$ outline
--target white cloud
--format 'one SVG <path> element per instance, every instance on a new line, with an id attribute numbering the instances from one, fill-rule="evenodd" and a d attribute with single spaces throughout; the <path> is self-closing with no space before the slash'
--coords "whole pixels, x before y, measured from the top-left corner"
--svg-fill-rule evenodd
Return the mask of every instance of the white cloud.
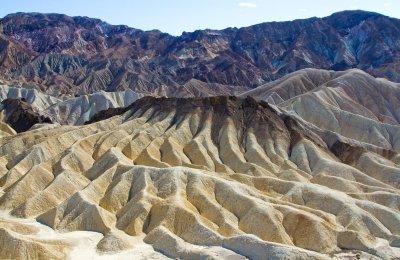
<path id="1" fill-rule="evenodd" d="M 308 9 L 304 8 L 301 8 L 297 10 L 300 12 L 308 12 Z"/>
<path id="2" fill-rule="evenodd" d="M 257 5 L 253 3 L 247 2 L 243 2 L 239 3 L 239 6 L 242 7 L 249 8 L 253 8 L 257 7 Z"/>
<path id="3" fill-rule="evenodd" d="M 384 2 L 384 7 L 390 7 L 391 5 L 391 3 L 387 2 L 385 4 Z"/>

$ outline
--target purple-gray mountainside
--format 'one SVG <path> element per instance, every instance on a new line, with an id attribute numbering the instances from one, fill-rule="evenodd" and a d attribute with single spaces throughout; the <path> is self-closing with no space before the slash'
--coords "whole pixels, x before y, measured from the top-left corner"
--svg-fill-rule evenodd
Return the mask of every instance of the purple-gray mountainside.
<path id="1" fill-rule="evenodd" d="M 284 22 L 272 22 L 259 24 L 243 28 L 229 28 L 222 30 L 199 30 L 176 37 L 156 30 L 144 31 L 121 25 L 110 25 L 100 20 L 83 17 L 71 17 L 59 14 L 19 13 L 9 15 L 0 20 L 0 82 L 39 89 L 53 95 L 91 93 L 98 90 L 114 91 L 118 90 L 131 89 L 138 93 L 172 96 L 189 82 L 199 84 L 199 88 L 203 88 L 203 84 L 217 84 L 226 88 L 252 88 L 279 78 L 288 73 L 305 68 L 312 68 L 341 70 L 358 67 L 376 77 L 384 77 L 396 82 L 400 82 L 400 20 L 375 13 L 362 11 L 345 11 L 323 18 L 314 18 Z"/>

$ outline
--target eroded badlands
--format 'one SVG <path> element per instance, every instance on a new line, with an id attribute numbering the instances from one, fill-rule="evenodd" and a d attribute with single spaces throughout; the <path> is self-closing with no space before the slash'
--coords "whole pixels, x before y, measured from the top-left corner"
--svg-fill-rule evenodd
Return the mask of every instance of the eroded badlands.
<path id="1" fill-rule="evenodd" d="M 17 135 L 11 132 L 0 139 L 0 239 L 2 247 L 0 258 L 76 258 L 83 255 L 91 257 L 123 257 L 132 256 L 153 258 L 270 259 L 320 259 L 362 257 L 374 259 L 400 257 L 400 171 L 398 151 L 369 145 L 356 141 L 348 143 L 346 137 L 329 135 L 277 108 L 250 98 L 221 97 L 186 99 L 145 97 L 130 105 L 123 114 L 82 126 L 37 125 L 29 131 Z"/>

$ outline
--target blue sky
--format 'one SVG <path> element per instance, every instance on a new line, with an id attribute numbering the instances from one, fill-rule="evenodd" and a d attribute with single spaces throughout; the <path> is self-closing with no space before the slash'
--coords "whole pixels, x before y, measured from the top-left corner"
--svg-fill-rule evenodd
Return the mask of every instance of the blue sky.
<path id="1" fill-rule="evenodd" d="M 74 16 L 78 15 L 99 18 L 111 24 L 124 24 L 144 30 L 157 29 L 175 35 L 179 35 L 184 31 L 192 31 L 205 28 L 218 29 L 229 27 L 241 27 L 268 21 L 284 21 L 315 16 L 322 17 L 338 11 L 359 9 L 377 12 L 393 17 L 400 18 L 400 0 L 140 0 L 21 0 L 0 0 L 0 17 L 16 12 L 29 12 L 62 13 Z"/>

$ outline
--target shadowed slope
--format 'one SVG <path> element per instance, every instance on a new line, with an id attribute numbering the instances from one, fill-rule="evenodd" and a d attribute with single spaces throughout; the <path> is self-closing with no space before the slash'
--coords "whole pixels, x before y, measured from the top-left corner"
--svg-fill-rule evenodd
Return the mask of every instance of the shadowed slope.
<path id="1" fill-rule="evenodd" d="M 16 132 L 22 132 L 26 131 L 36 124 L 41 123 L 53 123 L 49 115 L 39 111 L 33 107 L 23 99 L 6 99 L 1 102 L 0 108 L 1 116 L 1 120 L 12 127 Z"/>

